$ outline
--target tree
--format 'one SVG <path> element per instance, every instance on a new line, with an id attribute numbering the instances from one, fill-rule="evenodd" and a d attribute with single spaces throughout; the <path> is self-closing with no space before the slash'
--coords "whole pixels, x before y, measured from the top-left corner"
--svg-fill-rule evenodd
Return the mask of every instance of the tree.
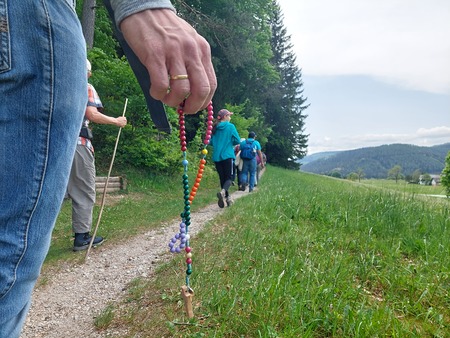
<path id="1" fill-rule="evenodd" d="M 417 183 L 415 184 L 419 183 L 420 179 L 420 177 L 422 174 L 421 170 L 417 169 L 412 173 L 411 177 L 411 181 L 409 182 L 413 183 Z"/>
<path id="2" fill-rule="evenodd" d="M 388 178 L 391 179 L 395 179 L 396 183 L 398 183 L 398 180 L 402 178 L 402 167 L 399 165 L 395 165 L 395 166 L 391 168 L 388 172 Z"/>
<path id="3" fill-rule="evenodd" d="M 299 164 L 298 159 L 303 158 L 306 154 L 308 135 L 305 134 L 304 129 L 306 115 L 302 112 L 308 107 L 305 104 L 306 100 L 303 96 L 303 83 L 301 78 L 302 74 L 296 63 L 296 57 L 292 50 L 293 48 L 286 30 L 283 24 L 283 17 L 280 7 L 276 1 L 272 1 L 272 10 L 270 24 L 272 33 L 271 42 L 271 47 L 273 55 L 271 62 L 275 69 L 279 75 L 279 79 L 275 85 L 269 90 L 265 104 L 265 116 L 267 121 L 272 128 L 272 131 L 268 138 L 268 143 L 266 147 L 266 153 L 272 164 L 278 165 L 286 168 L 299 169 Z"/>
<path id="4" fill-rule="evenodd" d="M 270 44 L 270 28 L 268 24 L 270 0 L 174 0 L 173 2 L 179 14 L 197 30 L 210 44 L 214 67 L 217 75 L 218 85 L 213 101 L 215 111 L 228 106 L 243 108 L 233 117 L 233 121 L 237 120 L 238 116 L 252 122 L 241 124 L 247 126 L 247 130 L 238 130 L 244 138 L 249 131 L 255 131 L 263 149 L 267 140 L 267 136 L 270 132 L 270 127 L 266 121 L 264 114 L 264 102 L 269 88 L 273 86 L 279 77 L 270 61 L 272 54 Z"/>
<path id="5" fill-rule="evenodd" d="M 350 181 L 354 181 L 358 180 L 358 174 L 354 172 L 350 173 L 347 177 L 347 179 L 352 180 Z"/>
<path id="6" fill-rule="evenodd" d="M 338 169 L 336 169 L 332 171 L 327 175 L 335 178 L 342 178 L 342 175 L 340 170 Z"/>
<path id="7" fill-rule="evenodd" d="M 446 155 L 445 166 L 442 172 L 441 183 L 445 188 L 447 197 L 450 197 L 450 152 Z"/>
<path id="8" fill-rule="evenodd" d="M 83 34 L 85 38 L 88 50 L 93 48 L 94 42 L 94 36 L 95 18 L 96 0 L 84 0 L 83 3 L 81 21 Z"/>
<path id="9" fill-rule="evenodd" d="M 357 176 L 359 183 L 364 176 L 365 176 L 364 171 L 362 168 L 358 168 L 356 173 L 357 175 Z"/>

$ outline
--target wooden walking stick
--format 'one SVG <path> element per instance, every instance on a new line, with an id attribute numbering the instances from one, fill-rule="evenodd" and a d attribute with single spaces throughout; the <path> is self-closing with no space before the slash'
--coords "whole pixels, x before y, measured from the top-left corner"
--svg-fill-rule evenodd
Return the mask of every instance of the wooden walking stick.
<path id="1" fill-rule="evenodd" d="M 102 201 L 100 210 L 97 222 L 90 242 L 85 256 L 85 262 L 87 259 L 93 244 L 101 219 L 106 199 L 107 186 L 108 186 L 112 168 L 114 161 L 119 140 L 122 128 L 123 127 L 120 127 L 118 133 L 110 165 L 102 196 Z M 127 106 L 128 98 L 126 98 L 123 111 L 122 117 L 126 116 L 125 115 Z"/>

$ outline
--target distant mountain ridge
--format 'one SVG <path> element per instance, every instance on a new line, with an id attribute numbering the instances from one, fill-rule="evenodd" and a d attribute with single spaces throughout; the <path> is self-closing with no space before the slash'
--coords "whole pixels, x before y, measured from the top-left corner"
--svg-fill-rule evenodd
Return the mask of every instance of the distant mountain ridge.
<path id="1" fill-rule="evenodd" d="M 341 151 L 330 151 L 326 152 L 321 152 L 310 155 L 305 156 L 300 162 L 303 165 L 305 165 L 320 159 L 325 159 L 333 156 L 340 152 Z"/>
<path id="2" fill-rule="evenodd" d="M 450 143 L 446 143 L 441 145 L 427 147 L 404 144 L 394 144 L 363 148 L 353 150 L 318 153 L 308 156 L 301 160 L 301 170 L 307 172 L 328 175 L 333 172 L 338 172 L 344 177 L 353 172 L 362 169 L 366 178 L 386 178 L 389 170 L 396 165 L 401 165 L 403 175 L 411 175 L 415 170 L 419 170 L 423 173 L 434 174 L 440 174 L 445 166 L 445 159 L 450 149 Z"/>

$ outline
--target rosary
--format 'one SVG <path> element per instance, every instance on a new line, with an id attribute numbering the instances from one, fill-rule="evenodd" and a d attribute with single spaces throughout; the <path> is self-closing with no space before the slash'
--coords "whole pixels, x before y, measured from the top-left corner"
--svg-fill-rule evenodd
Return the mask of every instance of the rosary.
<path id="1" fill-rule="evenodd" d="M 184 194 L 184 209 L 181 215 L 181 220 L 179 232 L 170 240 L 169 244 L 170 252 L 175 253 L 180 253 L 184 249 L 187 267 L 186 270 L 186 285 L 182 286 L 181 294 L 185 304 L 185 309 L 189 318 L 193 318 L 192 299 L 194 293 L 190 286 L 189 278 L 192 273 L 192 251 L 190 243 L 189 227 L 191 223 L 190 212 L 190 208 L 200 184 L 206 162 L 206 156 L 208 152 L 207 147 L 211 138 L 212 133 L 213 113 L 213 107 L 211 101 L 207 108 L 207 114 L 206 133 L 203 142 L 203 148 L 201 152 L 201 157 L 194 185 L 189 192 L 188 170 L 187 149 L 185 122 L 183 104 L 180 104 L 177 110 L 179 116 L 180 138 L 180 144 L 183 157 L 182 164 L 184 169 L 182 177 L 182 181 Z"/>

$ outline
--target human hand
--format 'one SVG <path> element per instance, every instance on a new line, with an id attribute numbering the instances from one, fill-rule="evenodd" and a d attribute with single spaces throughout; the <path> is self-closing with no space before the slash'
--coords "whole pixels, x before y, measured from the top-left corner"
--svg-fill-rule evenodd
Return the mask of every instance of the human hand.
<path id="1" fill-rule="evenodd" d="M 217 87 L 217 82 L 211 59 L 210 47 L 206 40 L 196 32 L 194 28 L 169 9 L 153 9 L 143 11 L 130 15 L 121 22 L 120 27 L 127 42 L 147 69 L 151 79 L 150 96 L 172 107 L 176 107 L 187 98 L 184 105 L 184 113 L 192 114 L 207 107 Z M 171 79 L 168 77 L 177 75 L 188 75 L 188 79 Z"/>
<path id="2" fill-rule="evenodd" d="M 116 126 L 123 128 L 125 125 L 126 127 L 127 122 L 127 118 L 122 116 L 121 117 L 117 117 L 116 120 Z"/>

